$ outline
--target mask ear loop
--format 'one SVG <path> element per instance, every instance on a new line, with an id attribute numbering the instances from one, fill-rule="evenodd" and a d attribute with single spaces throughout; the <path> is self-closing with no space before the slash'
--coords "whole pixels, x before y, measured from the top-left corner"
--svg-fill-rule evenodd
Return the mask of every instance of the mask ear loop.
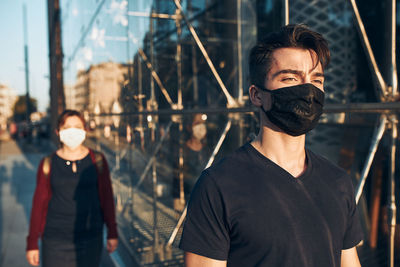
<path id="1" fill-rule="evenodd" d="M 271 103 L 273 103 L 273 97 L 274 95 L 272 94 L 273 90 L 268 89 L 262 86 L 257 85 L 253 85 L 257 88 L 258 88 L 262 91 L 270 93 Z M 264 108 L 262 104 L 261 106 L 261 110 L 266 114 L 267 114 L 267 112 Z"/>

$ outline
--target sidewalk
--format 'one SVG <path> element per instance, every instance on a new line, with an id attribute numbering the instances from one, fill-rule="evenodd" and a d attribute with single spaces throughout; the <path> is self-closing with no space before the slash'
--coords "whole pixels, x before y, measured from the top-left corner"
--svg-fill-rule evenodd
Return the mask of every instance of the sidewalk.
<path id="1" fill-rule="evenodd" d="M 49 152 L 44 149 L 42 151 L 29 149 L 24 153 L 20 147 L 14 140 L 5 140 L 0 142 L 0 233 L 1 247 L 0 266 L 9 266 L 16 267 L 29 266 L 25 259 L 25 255 L 26 237 L 28 232 L 31 204 L 31 202 L 35 186 L 35 177 L 37 165 L 42 157 Z"/>

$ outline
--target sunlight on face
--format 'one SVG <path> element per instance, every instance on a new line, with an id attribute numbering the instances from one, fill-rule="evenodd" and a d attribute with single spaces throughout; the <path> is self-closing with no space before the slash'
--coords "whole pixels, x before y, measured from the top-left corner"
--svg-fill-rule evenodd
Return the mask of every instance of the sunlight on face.
<path id="1" fill-rule="evenodd" d="M 316 66 L 317 56 L 313 50 L 308 50 L 300 48 L 281 48 L 273 51 L 273 58 L 270 70 L 267 75 L 265 87 L 272 90 L 284 87 L 292 86 L 306 83 L 310 83 L 312 84 L 324 92 L 324 76 L 322 67 L 320 62 Z"/>

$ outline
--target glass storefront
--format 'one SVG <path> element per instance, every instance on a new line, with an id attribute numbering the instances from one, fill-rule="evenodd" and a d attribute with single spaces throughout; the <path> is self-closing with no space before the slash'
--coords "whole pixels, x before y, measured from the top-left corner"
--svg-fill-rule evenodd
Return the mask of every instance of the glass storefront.
<path id="1" fill-rule="evenodd" d="M 177 248 L 181 233 L 181 224 L 185 214 L 184 208 L 196 179 L 204 168 L 254 138 L 258 131 L 258 113 L 254 111 L 248 98 L 248 73 L 247 58 L 251 47 L 268 32 L 283 25 L 285 17 L 285 1 L 266 0 L 61 0 L 61 11 L 65 101 L 68 108 L 84 111 L 90 129 L 88 145 L 105 153 L 111 167 L 122 244 L 129 258 L 141 266 L 182 266 L 184 254 Z M 304 23 L 325 35 L 330 42 L 332 61 L 326 72 L 326 96 L 328 104 L 376 101 L 372 79 L 358 70 L 366 70 L 366 61 L 352 17 L 351 5 L 345 0 L 332 1 L 326 0 L 306 1 L 292 0 L 289 7 L 290 23 Z M 351 114 L 332 112 L 324 115 L 319 126 L 306 138 L 308 146 L 346 169 L 356 181 L 364 164 L 373 131 L 379 116 L 375 114 Z M 364 198 L 362 206 L 368 209 L 368 204 Z"/>

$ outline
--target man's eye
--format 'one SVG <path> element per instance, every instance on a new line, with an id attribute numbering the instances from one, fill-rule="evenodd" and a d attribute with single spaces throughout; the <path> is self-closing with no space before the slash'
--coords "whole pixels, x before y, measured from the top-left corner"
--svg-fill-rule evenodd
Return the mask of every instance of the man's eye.
<path id="1" fill-rule="evenodd" d="M 321 80 L 315 80 L 312 82 L 319 84 L 323 84 L 323 81 Z"/>
<path id="2" fill-rule="evenodd" d="M 290 81 L 288 82 L 292 81 L 296 81 L 296 78 L 292 77 L 285 77 L 287 78 L 283 78 L 282 81 Z"/>

